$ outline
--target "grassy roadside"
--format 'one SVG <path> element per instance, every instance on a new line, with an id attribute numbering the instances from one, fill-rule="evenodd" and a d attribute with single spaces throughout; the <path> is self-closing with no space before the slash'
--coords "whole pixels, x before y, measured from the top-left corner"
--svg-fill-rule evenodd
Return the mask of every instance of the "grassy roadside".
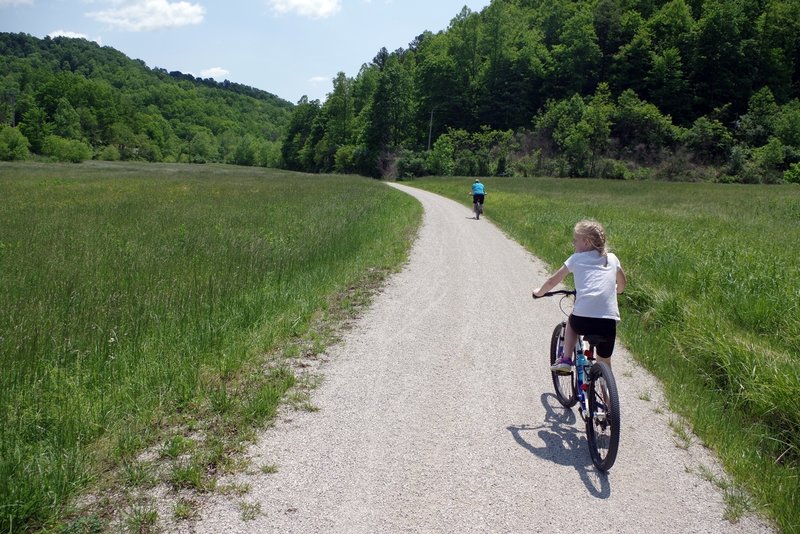
<path id="1" fill-rule="evenodd" d="M 795 361 L 800 348 L 800 261 L 800 188 L 792 186 L 750 186 L 586 180 L 487 178 L 486 216 L 539 257 L 557 267 L 571 252 L 571 233 L 574 223 L 583 218 L 593 217 L 605 223 L 613 250 L 620 256 L 631 284 L 621 300 L 623 319 L 620 336 L 638 359 L 664 383 L 672 409 L 687 418 L 703 443 L 714 449 L 735 481 L 755 500 L 751 505 L 775 520 L 782 532 L 800 532 L 800 415 L 793 396 L 800 388 L 800 373 Z M 467 203 L 470 179 L 419 179 L 409 184 Z M 731 500 L 747 500 L 734 487 L 729 490 Z M 740 503 L 728 507 L 733 521 Z"/>
<path id="2" fill-rule="evenodd" d="M 369 288 L 403 263 L 422 210 L 413 199 L 372 180 L 342 176 L 314 176 L 251 168 L 94 162 L 80 165 L 0 164 L 0 406 L 0 529 L 4 531 L 93 531 L 108 525 L 120 505 L 127 529 L 145 530 L 157 520 L 153 506 L 136 499 L 134 489 L 164 483 L 173 489 L 213 490 L 218 474 L 237 467 L 230 462 L 257 428 L 269 422 L 284 394 L 298 382 L 287 360 L 321 351 L 332 338 L 324 325 L 364 302 Z M 98 496 L 88 515 L 68 503 L 87 490 Z M 192 515 L 191 502 L 178 502 L 173 513 L 179 518 Z"/>

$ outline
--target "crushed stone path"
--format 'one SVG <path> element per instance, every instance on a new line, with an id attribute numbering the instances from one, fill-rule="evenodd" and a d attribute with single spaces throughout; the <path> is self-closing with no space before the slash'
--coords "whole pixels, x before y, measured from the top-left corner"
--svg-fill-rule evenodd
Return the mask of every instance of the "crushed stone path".
<path id="1" fill-rule="evenodd" d="M 252 472 L 231 477 L 223 482 L 250 489 L 242 495 L 214 493 L 204 502 L 197 521 L 175 525 L 175 532 L 218 533 L 479 533 L 492 532 L 571 533 L 582 525 L 597 533 L 752 533 L 773 531 L 766 523 L 749 516 L 734 524 L 724 519 L 723 491 L 707 480 L 709 473 L 724 476 L 713 456 L 694 438 L 687 448 L 669 426 L 680 419 L 669 412 L 656 381 L 619 345 L 613 361 L 621 395 L 622 435 L 618 460 L 608 475 L 600 474 L 591 464 L 583 425 L 576 418 L 578 409 L 564 410 L 554 397 L 548 366 L 548 348 L 552 329 L 561 316 L 557 299 L 532 300 L 530 291 L 545 280 L 550 270 L 487 220 L 476 221 L 467 207 L 437 195 L 398 184 L 391 185 L 419 199 L 425 210 L 424 221 L 405 268 L 391 278 L 370 307 L 325 355 L 322 384 L 311 393 L 316 412 L 292 411 L 263 433 L 248 452 L 253 462 Z M 278 471 L 267 475 L 257 467 L 274 464 Z"/>

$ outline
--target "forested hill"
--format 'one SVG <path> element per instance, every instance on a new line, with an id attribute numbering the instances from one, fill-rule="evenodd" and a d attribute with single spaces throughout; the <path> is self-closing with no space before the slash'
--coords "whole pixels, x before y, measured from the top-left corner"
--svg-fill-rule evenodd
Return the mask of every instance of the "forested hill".
<path id="1" fill-rule="evenodd" d="M 39 39 L 26 34 L 0 33 L 0 160 L 26 156 L 25 142 L 32 153 L 77 161 L 93 157 L 104 159 L 140 159 L 153 161 L 226 162 L 247 165 L 276 166 L 281 141 L 293 105 L 265 91 L 227 81 L 220 83 L 177 72 L 148 68 L 142 61 L 131 59 L 118 51 L 87 40 L 62 37 Z"/>
<path id="2" fill-rule="evenodd" d="M 800 123 L 800 0 L 494 0 L 478 14 L 466 8 L 454 17 L 446 31 L 421 33 L 406 49 L 382 50 L 352 78 L 340 72 L 325 103 L 303 102 L 295 108 L 283 148 L 284 165 L 292 169 L 405 175 L 436 174 L 547 174 L 622 178 L 655 176 L 667 179 L 705 179 L 759 182 L 799 179 Z"/>

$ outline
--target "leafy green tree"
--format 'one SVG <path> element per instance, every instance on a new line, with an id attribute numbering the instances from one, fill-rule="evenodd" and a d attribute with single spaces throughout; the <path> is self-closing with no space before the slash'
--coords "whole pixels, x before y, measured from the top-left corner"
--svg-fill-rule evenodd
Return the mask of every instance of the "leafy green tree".
<path id="1" fill-rule="evenodd" d="M 756 58 L 754 52 L 756 48 L 754 17 L 754 7 L 757 0 L 708 0 L 704 3 L 703 16 L 694 24 L 693 41 L 693 59 L 691 67 L 690 79 L 695 88 L 700 114 L 704 114 L 730 103 L 733 114 L 743 112 L 755 81 L 756 73 Z"/>
<path id="2" fill-rule="evenodd" d="M 372 152 L 379 153 L 387 149 L 401 146 L 406 139 L 406 133 L 411 126 L 414 113 L 414 105 L 412 97 L 413 88 L 411 75 L 405 70 L 398 55 L 391 55 L 386 61 L 384 69 L 381 73 L 368 115 L 368 121 L 365 128 L 365 139 L 367 148 Z"/>
<path id="3" fill-rule="evenodd" d="M 653 67 L 654 47 L 649 31 L 646 27 L 642 27 L 633 37 L 631 41 L 622 46 L 614 56 L 611 67 L 610 83 L 615 92 L 619 93 L 627 90 L 631 90 L 640 95 L 648 95 L 647 73 L 651 72 Z"/>
<path id="4" fill-rule="evenodd" d="M 649 93 L 653 104 L 666 114 L 672 116 L 675 121 L 680 124 L 688 121 L 692 114 L 691 105 L 692 100 L 689 89 L 689 85 L 686 79 L 680 53 L 676 48 L 668 48 L 660 54 L 654 53 L 652 57 L 652 67 L 646 78 L 646 84 L 649 88 Z"/>
<path id="5" fill-rule="evenodd" d="M 792 147 L 794 149 L 800 149 L 800 100 L 795 99 L 783 106 L 780 112 L 775 119 L 774 128 L 775 134 L 781 141 L 786 146 Z"/>
<path id="6" fill-rule="evenodd" d="M 24 113 L 19 127 L 24 136 L 29 140 L 31 150 L 35 153 L 40 153 L 43 146 L 45 137 L 52 131 L 52 125 L 47 122 L 44 110 L 35 105 L 30 105 Z"/>
<path id="7" fill-rule="evenodd" d="M 443 134 L 435 142 L 431 151 L 428 152 L 427 157 L 426 166 L 430 172 L 436 175 L 453 175 L 455 170 L 455 158 L 454 160 L 455 146 L 449 134 Z"/>
<path id="8" fill-rule="evenodd" d="M 796 0 L 789 1 L 770 1 L 765 3 L 764 10 L 757 19 L 759 58 L 758 62 L 760 79 L 759 83 L 770 87 L 779 102 L 785 102 L 789 100 L 792 94 L 796 95 L 800 80 L 800 16 L 800 1 Z"/>
<path id="9" fill-rule="evenodd" d="M 780 111 L 770 88 L 764 87 L 752 95 L 749 100 L 747 112 L 740 118 L 737 135 L 750 147 L 759 147 L 765 145 L 770 137 L 774 134 L 774 127 Z"/>
<path id="10" fill-rule="evenodd" d="M 574 92 L 582 93 L 593 91 L 599 80 L 602 54 L 593 23 L 593 16 L 587 5 L 574 14 L 562 27 L 558 39 L 558 44 L 554 45 L 551 51 L 550 77 L 551 89 L 551 94 L 568 94 Z"/>
<path id="11" fill-rule="evenodd" d="M 85 143 L 79 140 L 63 138 L 55 135 L 48 135 L 44 140 L 42 149 L 42 153 L 58 161 L 78 163 L 91 158 L 91 148 Z"/>
<path id="12" fill-rule="evenodd" d="M 19 129 L 4 124 L 0 124 L 0 161 L 5 161 L 24 160 L 29 158 L 29 142 Z"/>
<path id="13" fill-rule="evenodd" d="M 188 155 L 191 161 L 195 163 L 205 163 L 215 161 L 219 155 L 219 148 L 215 138 L 211 132 L 205 128 L 199 127 L 194 134 L 188 146 Z"/>
<path id="14" fill-rule="evenodd" d="M 670 147 L 677 141 L 678 133 L 672 122 L 670 117 L 663 115 L 657 107 L 652 104 L 638 98 L 632 90 L 626 90 L 618 97 L 613 119 L 612 136 L 616 138 L 623 150 L 632 155 L 642 150 L 647 154 L 652 153 L 663 147 Z"/>
<path id="15" fill-rule="evenodd" d="M 302 163 L 301 152 L 305 146 L 315 120 L 320 110 L 320 104 L 318 100 L 309 101 L 307 97 L 303 96 L 294 109 L 290 118 L 285 138 L 282 145 L 281 152 L 281 158 L 285 167 L 292 170 L 304 170 Z"/>
<path id="16" fill-rule="evenodd" d="M 733 147 L 733 137 L 730 131 L 719 120 L 701 117 L 695 120 L 691 128 L 687 131 L 684 142 L 691 151 L 695 161 L 704 164 L 721 164 L 727 160 Z"/>
<path id="17" fill-rule="evenodd" d="M 81 139 L 82 135 L 81 130 L 80 117 L 70 103 L 65 97 L 58 100 L 58 106 L 54 114 L 53 121 L 53 133 L 61 137 L 69 139 Z"/>

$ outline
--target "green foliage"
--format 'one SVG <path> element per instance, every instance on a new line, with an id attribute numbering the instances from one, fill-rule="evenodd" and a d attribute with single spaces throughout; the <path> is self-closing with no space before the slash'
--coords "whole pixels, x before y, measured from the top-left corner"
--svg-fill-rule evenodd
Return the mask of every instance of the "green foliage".
<path id="1" fill-rule="evenodd" d="M 43 154 L 45 139 L 50 135 L 83 142 L 98 152 L 109 146 L 115 146 L 122 160 L 217 162 L 228 161 L 246 165 L 276 164 L 278 159 L 270 145 L 278 142 L 288 121 L 291 105 L 268 93 L 229 82 L 219 83 L 161 69 L 149 69 L 140 61 L 132 60 L 114 50 L 83 39 L 57 38 L 38 39 L 24 34 L 0 33 L 0 114 L 6 122 L 19 125 L 34 154 Z M 231 152 L 221 150 L 223 136 L 229 137 Z M 211 138 L 195 139 L 199 130 Z"/>
<path id="2" fill-rule="evenodd" d="M 91 159 L 92 153 L 91 148 L 85 143 L 81 141 L 73 139 L 67 139 L 54 135 L 48 135 L 45 139 L 42 148 L 42 154 L 51 158 L 56 161 L 76 163 Z"/>
<path id="3" fill-rule="evenodd" d="M 0 125 L 0 161 L 26 160 L 29 156 L 29 142 L 19 129 L 4 125 Z"/>
<path id="4" fill-rule="evenodd" d="M 302 134 L 293 129 L 284 138 L 284 164 L 291 169 L 326 172 L 348 168 L 373 176 L 380 175 L 381 154 L 433 151 L 437 140 L 451 132 L 511 131 L 524 137 L 532 127 L 539 138 L 493 163 L 488 172 L 538 172 L 574 176 L 619 175 L 623 165 L 640 176 L 658 174 L 653 170 L 685 161 L 692 165 L 712 165 L 743 169 L 745 165 L 730 160 L 738 143 L 756 149 L 774 135 L 787 147 L 796 147 L 800 138 L 800 117 L 790 103 L 800 97 L 800 27 L 796 0 L 773 0 L 769 2 L 718 0 L 676 0 L 653 2 L 515 0 L 493 2 L 479 13 L 464 8 L 443 32 L 423 32 L 406 49 L 382 50 L 353 78 L 338 74 L 328 100 L 319 107 L 319 121 L 302 121 L 305 110 L 295 109 Z M 436 154 L 428 154 L 427 171 L 436 174 L 485 172 L 484 157 L 448 149 L 445 141 Z M 342 146 L 355 146 L 345 152 L 365 155 L 356 166 L 336 164 L 336 155 Z M 591 101 L 601 88 L 610 104 L 592 107 Z M 786 151 L 786 164 L 800 158 L 800 149 Z M 669 176 L 714 174 L 687 169 Z M 619 160 L 620 165 L 608 166 L 608 160 Z"/>
<path id="5" fill-rule="evenodd" d="M 641 100 L 632 90 L 626 90 L 619 96 L 613 119 L 613 135 L 619 141 L 622 151 L 634 155 L 643 151 L 645 154 L 654 152 L 664 147 L 670 147 L 676 141 L 678 134 L 676 129 L 672 123 L 671 118 L 663 115 L 655 105 Z"/>
<path id="6" fill-rule="evenodd" d="M 793 163 L 789 168 L 783 175 L 783 179 L 787 182 L 796 184 L 800 184 L 800 163 Z"/>
<path id="7" fill-rule="evenodd" d="M 702 163 L 712 163 L 721 164 L 727 160 L 733 145 L 733 137 L 730 132 L 719 120 L 700 117 L 694 123 L 684 136 L 684 144 L 692 150 L 696 160 Z"/>

